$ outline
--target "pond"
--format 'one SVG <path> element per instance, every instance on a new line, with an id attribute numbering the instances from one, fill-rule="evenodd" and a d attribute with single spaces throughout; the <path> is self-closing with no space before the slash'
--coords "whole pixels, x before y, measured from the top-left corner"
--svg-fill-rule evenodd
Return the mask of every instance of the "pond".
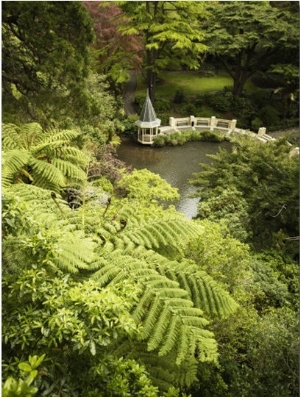
<path id="1" fill-rule="evenodd" d="M 218 151 L 219 147 L 223 148 L 228 147 L 228 143 L 196 142 L 189 142 L 181 146 L 174 146 L 176 147 L 167 146 L 159 148 L 144 146 L 125 137 L 117 150 L 118 158 L 137 169 L 147 169 L 159 175 L 174 187 L 178 188 L 181 199 L 174 203 L 176 209 L 190 219 L 197 215 L 197 205 L 200 199 L 189 197 L 196 191 L 195 187 L 189 184 L 188 180 L 192 178 L 193 173 L 200 171 L 199 163 L 211 163 L 212 159 L 208 158 L 205 154 L 214 154 Z"/>

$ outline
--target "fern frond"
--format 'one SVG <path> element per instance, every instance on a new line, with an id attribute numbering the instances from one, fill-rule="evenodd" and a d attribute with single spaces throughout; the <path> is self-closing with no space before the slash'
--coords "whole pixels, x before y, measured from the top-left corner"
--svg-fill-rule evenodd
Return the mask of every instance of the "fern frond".
<path id="1" fill-rule="evenodd" d="M 200 270 L 197 265 L 180 264 L 178 268 L 178 273 L 187 273 L 187 280 L 191 286 L 190 290 L 191 292 L 191 298 L 197 307 L 201 308 L 208 316 L 216 315 L 220 317 L 227 316 L 232 313 L 237 309 L 238 305 L 230 295 L 214 280 L 205 272 Z"/>
<path id="2" fill-rule="evenodd" d="M 73 273 L 77 273 L 81 269 L 88 269 L 91 263 L 95 263 L 95 249 L 96 245 L 93 239 L 84 236 L 82 231 L 78 230 L 68 222 L 67 214 L 72 211 L 63 200 L 57 194 L 54 202 L 50 192 L 32 185 L 28 185 L 16 184 L 11 186 L 3 191 L 4 197 L 3 201 L 4 207 L 4 224 L 13 225 L 6 229 L 6 234 L 3 239 L 3 245 L 5 248 L 5 259 L 8 266 L 14 263 L 18 263 L 21 268 L 25 265 L 36 264 L 48 267 L 55 270 L 59 269 L 66 272 Z M 15 236 L 15 230 L 18 226 L 18 232 Z M 16 208 L 21 210 L 17 213 Z"/>
<path id="3" fill-rule="evenodd" d="M 171 387 L 189 387 L 197 378 L 197 374 L 198 362 L 193 355 L 187 359 L 182 361 L 180 365 L 176 365 L 176 352 L 173 352 L 163 357 L 159 356 L 154 352 L 148 352 L 145 342 L 137 342 L 131 343 L 127 340 L 121 343 L 119 342 L 115 347 L 113 354 L 122 357 L 126 356 L 126 357 L 134 359 L 142 365 L 144 365 L 151 377 L 152 381 L 160 390 L 167 391 Z"/>
<path id="4" fill-rule="evenodd" d="M 8 186 L 13 183 L 16 176 L 22 169 L 27 163 L 30 157 L 30 155 L 25 150 L 14 149 L 2 154 L 3 161 L 2 164 L 2 182 L 4 187 Z"/>
<path id="5" fill-rule="evenodd" d="M 17 128 L 14 124 L 3 124 L 2 127 L 2 148 L 4 151 L 9 150 L 18 149 L 22 149 L 22 147 L 19 143 L 19 136 Z"/>
<path id="6" fill-rule="evenodd" d="M 86 180 L 86 173 L 82 169 L 68 161 L 63 160 L 59 159 L 53 159 L 52 163 L 57 169 L 61 171 L 61 173 L 69 179 L 74 180 L 82 181 Z"/>
<path id="7" fill-rule="evenodd" d="M 190 261 L 183 261 L 180 263 L 176 261 L 171 261 L 156 252 L 149 250 L 142 251 L 141 248 L 131 251 L 131 255 L 135 257 L 140 255 L 150 268 L 155 269 L 157 273 L 166 277 L 170 280 L 177 282 L 181 289 L 184 290 L 197 308 L 202 310 L 206 315 L 211 316 L 215 315 L 220 317 L 227 316 L 232 313 L 237 309 L 238 305 L 226 290 L 222 287 L 205 272 L 200 270 L 196 264 Z"/>
<path id="8" fill-rule="evenodd" d="M 52 159 L 59 158 L 63 160 L 68 161 L 73 164 L 79 165 L 85 167 L 89 161 L 89 157 L 85 155 L 82 151 L 74 147 L 70 146 L 66 146 L 66 142 L 58 140 L 51 143 L 49 146 L 49 142 L 44 142 L 39 145 L 34 147 L 31 151 L 34 156 L 38 158 L 48 158 Z"/>
<path id="9" fill-rule="evenodd" d="M 156 270 L 162 275 L 164 275 L 170 279 L 179 283 L 180 287 L 186 291 L 196 307 L 203 310 L 207 315 L 212 316 L 216 315 L 220 317 L 229 315 L 237 309 L 238 305 L 230 295 L 215 281 L 205 272 L 200 270 L 197 265 L 190 262 L 184 261 L 180 263 L 173 261 L 170 263 L 157 261 Z"/>
<path id="10" fill-rule="evenodd" d="M 173 219 L 166 215 L 163 219 L 155 219 L 143 224 L 137 225 L 137 223 L 131 224 L 131 220 L 128 220 L 125 230 L 121 233 L 120 238 L 125 238 L 129 239 L 136 244 L 141 246 L 142 245 L 149 249 L 154 249 L 158 250 L 160 247 L 169 246 L 175 247 L 178 250 L 181 245 L 190 238 L 197 236 L 203 231 L 199 226 L 181 219 L 181 218 Z"/>
<path id="11" fill-rule="evenodd" d="M 91 244 L 87 244 L 88 240 L 82 241 L 80 241 L 80 246 L 78 241 L 74 241 L 74 236 L 69 236 L 73 238 L 72 243 L 68 242 L 60 242 L 58 251 L 51 252 L 52 261 L 55 265 L 57 269 L 60 269 L 68 273 L 77 273 L 79 269 L 89 269 L 89 262 L 94 258 L 91 254 Z M 83 255 L 88 253 L 88 257 Z M 80 247 L 80 252 L 78 251 L 78 247 Z"/>
<path id="12" fill-rule="evenodd" d="M 19 134 L 19 141 L 22 145 L 22 147 L 28 150 L 30 150 L 32 146 L 34 146 L 41 138 L 43 134 L 42 128 L 38 123 L 34 122 L 30 123 L 24 124 L 22 126 L 18 128 Z"/>
<path id="13" fill-rule="evenodd" d="M 44 161 L 40 161 L 33 158 L 32 157 L 29 165 L 33 168 L 31 174 L 35 185 L 44 189 L 49 189 L 49 186 L 51 186 L 52 190 L 56 191 L 60 188 L 64 186 L 65 182 L 64 176 L 60 170 L 56 168 L 53 164 L 48 163 Z M 58 186 L 54 189 L 53 186 Z"/>

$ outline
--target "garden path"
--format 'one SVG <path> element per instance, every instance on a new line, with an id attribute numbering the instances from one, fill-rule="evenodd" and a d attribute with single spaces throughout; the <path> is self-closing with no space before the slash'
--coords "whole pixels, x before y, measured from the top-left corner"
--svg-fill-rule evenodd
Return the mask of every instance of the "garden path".
<path id="1" fill-rule="evenodd" d="M 124 109 L 127 115 L 129 115 L 136 114 L 136 110 L 133 103 L 135 93 L 137 86 L 137 72 L 133 70 L 129 71 L 129 79 L 125 87 L 123 99 L 124 99 Z"/>

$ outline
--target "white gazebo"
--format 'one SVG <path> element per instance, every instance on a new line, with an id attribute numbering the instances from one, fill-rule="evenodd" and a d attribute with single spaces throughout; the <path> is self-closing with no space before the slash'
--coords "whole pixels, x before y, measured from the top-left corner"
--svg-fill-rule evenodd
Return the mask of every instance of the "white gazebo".
<path id="1" fill-rule="evenodd" d="M 138 142 L 145 144 L 151 145 L 158 134 L 158 128 L 161 124 L 161 120 L 157 118 L 152 104 L 148 92 L 139 118 L 135 123 L 138 127 Z"/>

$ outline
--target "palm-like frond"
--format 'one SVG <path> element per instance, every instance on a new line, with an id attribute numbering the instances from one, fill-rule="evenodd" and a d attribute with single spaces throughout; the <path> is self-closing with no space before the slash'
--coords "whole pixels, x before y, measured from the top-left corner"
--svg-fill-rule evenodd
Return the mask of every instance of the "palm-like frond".
<path id="1" fill-rule="evenodd" d="M 41 126 L 36 123 L 31 123 L 18 127 L 12 124 L 4 124 L 2 140 L 3 149 L 6 154 L 7 160 L 4 164 L 4 186 L 16 182 L 15 175 L 19 174 L 20 180 L 26 183 L 26 179 L 20 179 L 23 174 L 31 183 L 42 188 L 55 191 L 57 192 L 69 182 L 75 182 L 80 183 L 86 179 L 86 172 L 82 169 L 87 166 L 89 159 L 82 151 L 71 145 L 71 141 L 79 135 L 79 131 L 70 130 L 43 132 Z"/>
<path id="2" fill-rule="evenodd" d="M 31 185 L 17 184 L 3 190 L 3 225 L 6 226 L 2 242 L 3 256 L 7 272 L 10 268 L 22 267 L 34 264 L 47 267 L 52 270 L 61 270 L 68 273 L 76 273 L 81 269 L 89 269 L 89 264 L 95 260 L 95 243 L 92 238 L 84 235 L 82 231 L 77 229 L 68 222 L 67 214 L 70 209 L 64 201 L 57 195 L 53 198 L 50 192 Z M 19 228 L 16 236 L 15 228 Z"/>
<path id="3" fill-rule="evenodd" d="M 134 359 L 141 364 L 146 366 L 147 370 L 149 373 L 154 384 L 161 390 L 167 391 L 171 387 L 191 386 L 193 382 L 197 379 L 197 372 L 198 362 L 195 356 L 191 356 L 186 360 L 181 362 L 180 365 L 176 364 L 176 356 L 173 352 L 165 356 L 159 356 L 154 352 L 147 351 L 147 344 L 142 341 L 132 343 L 132 342 L 128 340 L 118 341 L 113 351 L 113 354 L 122 357 L 127 356 L 125 357 Z"/>
<path id="4" fill-rule="evenodd" d="M 58 159 L 53 159 L 52 164 L 55 167 L 64 175 L 69 179 L 71 180 L 80 181 L 84 181 L 86 178 L 86 172 L 85 172 L 76 165 L 73 164 L 69 161 Z"/>
<path id="5" fill-rule="evenodd" d="M 30 156 L 25 150 L 13 149 L 5 153 L 2 153 L 2 183 L 4 187 L 5 187 L 15 182 L 15 179 L 19 176 L 20 170 L 26 171 L 22 168 L 28 163 Z M 29 176 L 28 172 L 26 176 Z"/>
<path id="6" fill-rule="evenodd" d="M 23 148 L 24 150 L 24 146 L 19 141 L 19 136 L 17 127 L 13 124 L 3 124 L 2 127 L 2 148 L 4 151 L 8 150 L 19 149 Z"/>
<path id="7" fill-rule="evenodd" d="M 217 349 L 213 334 L 205 329 L 208 323 L 204 317 L 201 309 L 194 306 L 193 301 L 186 290 L 180 286 L 179 282 L 162 275 L 156 270 L 159 266 L 159 262 L 169 262 L 169 266 L 174 265 L 174 261 L 170 262 L 165 257 L 160 257 L 157 253 L 153 253 L 154 263 L 150 263 L 149 257 L 140 249 L 140 259 L 129 254 L 124 255 L 124 251 L 115 250 L 109 253 L 99 261 L 100 269 L 94 273 L 93 277 L 103 286 L 113 283 L 118 283 L 128 279 L 142 287 L 143 292 L 137 305 L 132 315 L 143 327 L 142 339 L 147 341 L 148 351 L 156 350 L 159 355 L 164 356 L 175 350 L 178 364 L 194 354 L 196 348 L 200 351 L 201 360 L 214 360 L 217 356 Z M 218 308 L 218 313 L 225 313 L 228 305 L 233 310 L 233 302 L 225 292 L 213 285 L 208 283 L 212 280 L 204 278 L 202 288 L 209 290 L 213 302 L 216 298 L 215 304 Z M 222 297 L 222 305 L 218 306 L 219 293 Z M 202 302 L 202 307 L 206 306 L 206 302 Z M 146 255 L 148 262 L 144 259 Z"/>

